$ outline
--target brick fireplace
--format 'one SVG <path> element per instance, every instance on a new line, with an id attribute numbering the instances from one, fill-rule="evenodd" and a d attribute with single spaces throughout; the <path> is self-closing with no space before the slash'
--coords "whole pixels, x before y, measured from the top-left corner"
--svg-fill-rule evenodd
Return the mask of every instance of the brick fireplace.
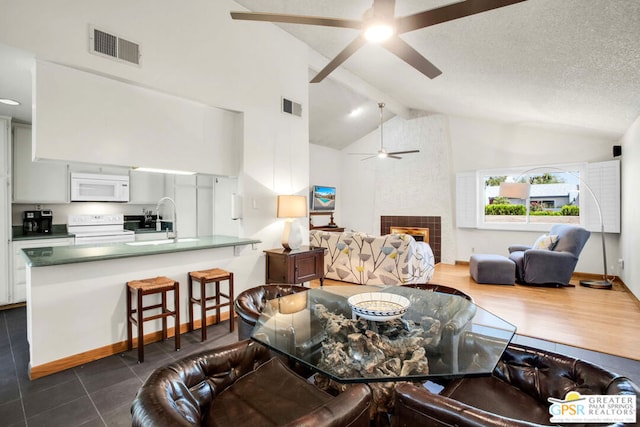
<path id="1" fill-rule="evenodd" d="M 381 224 L 380 234 L 383 235 L 389 234 L 391 227 L 402 227 L 425 228 L 429 228 L 429 244 L 433 252 L 436 264 L 441 261 L 441 217 L 437 216 L 381 216 L 380 226 Z"/>

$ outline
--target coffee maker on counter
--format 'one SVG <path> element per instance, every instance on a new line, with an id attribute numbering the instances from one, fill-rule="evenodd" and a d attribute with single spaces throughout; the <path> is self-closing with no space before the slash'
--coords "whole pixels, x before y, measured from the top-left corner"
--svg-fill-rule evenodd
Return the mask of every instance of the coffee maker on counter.
<path id="1" fill-rule="evenodd" d="M 43 210 L 31 211 L 23 211 L 23 232 L 25 235 L 42 234 L 50 234 L 52 230 L 52 211 L 47 209 Z"/>

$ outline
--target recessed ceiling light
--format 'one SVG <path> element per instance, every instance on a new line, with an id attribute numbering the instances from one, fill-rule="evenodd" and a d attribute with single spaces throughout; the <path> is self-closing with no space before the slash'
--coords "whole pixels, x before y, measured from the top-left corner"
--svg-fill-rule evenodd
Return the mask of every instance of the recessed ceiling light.
<path id="1" fill-rule="evenodd" d="M 16 101 L 12 99 L 4 98 L 0 98 L 0 103 L 1 103 L 12 106 L 16 106 L 21 105 L 20 102 Z"/>
<path id="2" fill-rule="evenodd" d="M 361 115 L 363 111 L 362 107 L 357 107 L 349 112 L 349 117 L 356 117 Z"/>

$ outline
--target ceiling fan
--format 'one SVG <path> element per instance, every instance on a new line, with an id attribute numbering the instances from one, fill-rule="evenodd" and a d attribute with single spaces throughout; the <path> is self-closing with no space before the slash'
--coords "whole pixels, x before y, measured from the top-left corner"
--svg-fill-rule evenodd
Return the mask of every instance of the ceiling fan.
<path id="1" fill-rule="evenodd" d="M 347 28 L 360 30 L 360 35 L 348 45 L 312 79 L 310 83 L 316 83 L 321 81 L 346 60 L 368 41 L 376 42 L 389 51 L 431 79 L 436 77 L 443 72 L 398 36 L 404 33 L 521 2 L 527 0 L 467 0 L 401 17 L 395 17 L 395 0 L 373 0 L 373 6 L 365 12 L 362 20 L 257 12 L 231 12 L 231 18 L 239 20 L 261 21 Z"/>
<path id="2" fill-rule="evenodd" d="M 367 160 L 373 158 L 382 158 L 403 159 L 398 155 L 405 154 L 419 153 L 419 150 L 412 150 L 391 152 L 387 151 L 384 147 L 383 140 L 383 109 L 385 104 L 379 101 L 378 106 L 380 110 L 380 149 L 375 153 L 348 153 L 354 155 L 364 155 L 369 156 L 360 160 Z"/>

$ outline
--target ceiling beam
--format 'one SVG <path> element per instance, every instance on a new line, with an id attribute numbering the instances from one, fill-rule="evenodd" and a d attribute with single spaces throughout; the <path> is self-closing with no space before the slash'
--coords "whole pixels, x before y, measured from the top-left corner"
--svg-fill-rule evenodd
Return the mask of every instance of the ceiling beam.
<path id="1" fill-rule="evenodd" d="M 350 88 L 354 91 L 370 99 L 377 104 L 379 102 L 385 102 L 385 108 L 397 115 L 405 119 L 410 119 L 412 116 L 412 109 L 395 100 L 392 96 L 379 90 L 346 69 L 340 67 L 332 72 L 327 78 L 332 79 Z M 330 60 L 311 48 L 309 48 L 309 67 L 316 72 L 320 72 Z"/>

